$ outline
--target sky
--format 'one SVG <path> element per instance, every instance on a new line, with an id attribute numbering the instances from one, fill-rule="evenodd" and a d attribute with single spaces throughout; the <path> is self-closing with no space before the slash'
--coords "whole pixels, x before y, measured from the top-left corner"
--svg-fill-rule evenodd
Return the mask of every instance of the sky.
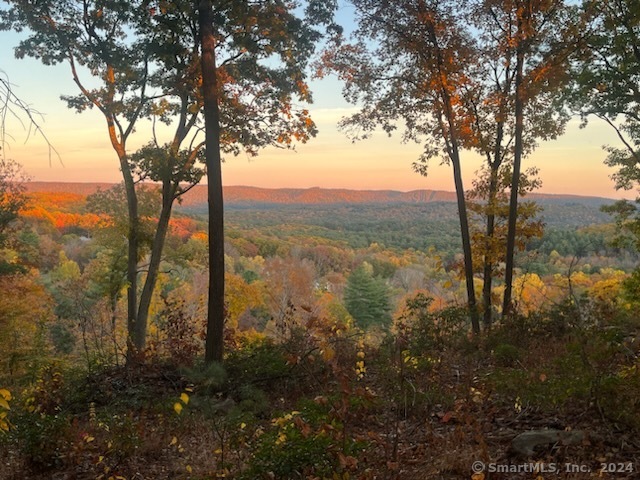
<path id="1" fill-rule="evenodd" d="M 307 188 L 312 187 L 410 191 L 418 189 L 454 190 L 451 168 L 435 159 L 430 163 L 428 177 L 413 172 L 412 165 L 422 151 L 419 144 L 403 144 L 398 135 L 390 137 L 381 132 L 367 140 L 354 143 L 338 130 L 337 123 L 344 116 L 358 110 L 342 99 L 340 82 L 335 77 L 311 81 L 315 102 L 309 109 L 319 131 L 317 137 L 291 151 L 269 148 L 264 150 L 256 157 L 228 157 L 223 167 L 223 184 L 228 185 L 245 185 L 272 188 Z M 4 155 L 21 163 L 31 179 L 37 181 L 100 182 L 119 182 L 121 178 L 117 158 L 109 142 L 104 119 L 98 111 L 92 110 L 78 114 L 67 108 L 60 95 L 78 93 L 67 65 L 44 66 L 37 60 L 28 58 L 20 60 L 14 59 L 13 48 L 19 39 L 15 33 L 0 32 L 0 68 L 8 77 L 16 94 L 42 114 L 41 127 L 59 154 L 51 156 L 45 140 L 39 135 L 30 135 L 27 129 L 14 119 L 8 118 L 8 129 L 11 137 Z M 611 128 L 594 119 L 585 129 L 579 129 L 579 119 L 570 122 L 564 135 L 560 139 L 542 144 L 524 163 L 523 167 L 538 166 L 542 182 L 541 192 L 600 196 L 611 198 L 633 198 L 635 193 L 616 191 L 610 176 L 614 171 L 602 163 L 607 154 L 601 149 L 603 145 L 618 145 L 618 140 Z M 465 187 L 469 188 L 474 174 L 481 166 L 481 158 L 465 151 L 462 159 Z M 131 151 L 151 140 L 150 128 L 143 125 L 128 143 Z M 347 19 L 349 11 L 342 10 L 341 17 Z"/>

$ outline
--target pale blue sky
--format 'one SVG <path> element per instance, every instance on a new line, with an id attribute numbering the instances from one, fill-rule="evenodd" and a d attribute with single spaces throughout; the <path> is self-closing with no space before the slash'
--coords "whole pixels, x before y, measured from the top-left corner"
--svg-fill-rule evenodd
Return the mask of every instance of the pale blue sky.
<path id="1" fill-rule="evenodd" d="M 426 179 L 411 171 L 411 166 L 420 153 L 420 145 L 402 145 L 398 136 L 388 138 L 380 132 L 373 139 L 354 144 L 335 128 L 337 121 L 344 115 L 356 110 L 342 99 L 340 82 L 333 78 L 310 82 L 316 103 L 310 109 L 320 131 L 318 137 L 298 147 L 296 152 L 268 149 L 252 160 L 244 156 L 228 159 L 223 168 L 223 182 L 228 185 L 252 185 L 266 187 L 323 187 L 409 190 L 425 188 L 430 189 L 453 190 L 450 168 L 433 162 Z M 0 69 L 6 73 L 15 87 L 15 93 L 43 114 L 42 128 L 61 155 L 62 164 L 54 157 L 50 162 L 46 143 L 38 136 L 26 139 L 26 133 L 16 121 L 9 121 L 12 139 L 5 154 L 21 163 L 34 180 L 49 181 L 120 181 L 117 159 L 108 141 L 104 120 L 99 112 L 93 111 L 77 114 L 69 110 L 59 98 L 61 94 L 75 94 L 77 89 L 66 65 L 47 67 L 32 59 L 16 60 L 12 52 L 18 37 L 15 33 L 0 32 Z M 551 193 L 569 193 L 612 197 L 633 196 L 630 192 L 616 192 L 609 177 L 612 171 L 602 163 L 605 155 L 601 148 L 603 144 L 617 144 L 617 138 L 607 127 L 594 121 L 585 129 L 579 129 L 577 120 L 570 123 L 564 136 L 559 140 L 544 144 L 525 162 L 525 166 L 538 165 L 544 185 L 540 191 Z M 470 180 L 482 162 L 475 155 L 467 153 L 463 156 L 466 187 L 470 187 Z M 150 141 L 149 128 L 141 128 L 129 145 L 134 148 Z M 342 20 L 349 18 L 350 7 L 343 7 L 340 16 Z"/>

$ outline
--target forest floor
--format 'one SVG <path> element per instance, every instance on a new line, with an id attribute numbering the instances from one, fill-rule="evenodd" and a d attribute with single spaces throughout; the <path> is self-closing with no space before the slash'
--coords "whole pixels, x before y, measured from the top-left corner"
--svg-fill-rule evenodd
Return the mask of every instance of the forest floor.
<path id="1" fill-rule="evenodd" d="M 419 356 L 416 344 L 406 344 L 401 335 L 374 347 L 350 341 L 329 351 L 327 344 L 291 342 L 285 345 L 266 342 L 257 347 L 247 348 L 227 359 L 226 369 L 179 368 L 159 361 L 132 369 L 109 367 L 87 375 L 50 368 L 38 383 L 13 397 L 12 430 L 0 440 L 0 480 L 105 479 L 364 479 L 414 480 L 433 479 L 640 479 L 638 356 L 630 353 L 628 340 L 613 340 L 590 333 L 553 339 L 543 335 L 518 347 L 501 340 L 477 342 L 458 338 L 454 343 L 440 344 Z M 514 440 L 524 432 L 538 432 L 543 439 L 521 444 Z"/>

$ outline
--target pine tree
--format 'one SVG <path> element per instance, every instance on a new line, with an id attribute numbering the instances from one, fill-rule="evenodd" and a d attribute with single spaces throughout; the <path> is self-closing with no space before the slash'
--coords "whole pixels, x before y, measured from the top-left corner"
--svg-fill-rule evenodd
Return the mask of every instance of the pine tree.
<path id="1" fill-rule="evenodd" d="M 365 330 L 375 325 L 387 326 L 391 321 L 390 313 L 389 294 L 387 286 L 382 279 L 373 277 L 371 266 L 365 262 L 353 271 L 349 277 L 344 295 L 344 302 L 347 309 L 352 316 L 359 327 Z"/>

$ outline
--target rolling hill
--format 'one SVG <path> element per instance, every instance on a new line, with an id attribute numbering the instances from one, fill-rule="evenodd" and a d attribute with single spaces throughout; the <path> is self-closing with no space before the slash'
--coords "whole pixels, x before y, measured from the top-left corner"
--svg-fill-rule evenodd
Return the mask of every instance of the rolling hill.
<path id="1" fill-rule="evenodd" d="M 382 204 L 405 203 L 417 204 L 439 202 L 455 202 L 455 193 L 441 190 L 416 190 L 405 192 L 390 190 L 358 190 L 318 188 L 319 187 L 301 189 L 291 188 L 282 188 L 274 189 L 246 186 L 228 186 L 224 188 L 225 202 L 230 205 L 282 204 L 299 205 L 358 204 Z M 113 184 L 103 183 L 31 182 L 27 182 L 27 192 L 74 193 L 86 196 L 99 190 L 109 188 Z M 544 204 L 576 204 L 594 207 L 613 202 L 610 199 L 586 196 L 543 194 L 537 193 L 528 197 Z M 183 207 L 205 206 L 207 199 L 206 185 L 197 185 L 185 195 L 182 203 Z"/>

